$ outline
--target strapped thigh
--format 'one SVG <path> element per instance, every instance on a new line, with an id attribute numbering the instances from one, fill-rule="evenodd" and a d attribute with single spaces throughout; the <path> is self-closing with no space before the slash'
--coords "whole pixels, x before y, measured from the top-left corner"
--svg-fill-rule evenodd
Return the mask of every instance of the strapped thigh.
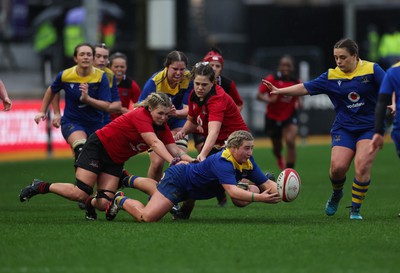
<path id="1" fill-rule="evenodd" d="M 93 188 L 90 186 L 81 181 L 82 180 L 76 179 L 76 186 L 81 190 L 87 194 L 90 195 L 94 194 L 93 193 Z"/>

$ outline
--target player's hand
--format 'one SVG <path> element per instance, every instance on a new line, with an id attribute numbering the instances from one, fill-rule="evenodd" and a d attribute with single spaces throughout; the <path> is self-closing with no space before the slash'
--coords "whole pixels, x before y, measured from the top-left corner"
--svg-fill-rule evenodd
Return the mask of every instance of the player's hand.
<path id="1" fill-rule="evenodd" d="M 183 139 L 186 135 L 184 131 L 179 131 L 174 135 L 174 139 L 175 141 Z"/>
<path id="2" fill-rule="evenodd" d="M 12 102 L 8 97 L 4 99 L 3 102 L 3 107 L 4 105 L 3 111 L 7 111 L 11 110 L 12 106 Z"/>
<path id="3" fill-rule="evenodd" d="M 198 133 L 203 134 L 204 134 L 204 130 L 202 126 L 198 125 L 196 129 Z"/>
<path id="4" fill-rule="evenodd" d="M 89 98 L 90 98 L 88 93 L 88 89 L 89 85 L 87 83 L 83 83 L 79 85 L 79 90 L 80 88 L 81 94 L 80 101 L 84 103 L 86 103 Z"/>
<path id="5" fill-rule="evenodd" d="M 391 115 L 394 116 L 396 115 L 396 105 L 394 104 L 390 104 L 392 105 L 388 105 L 387 108 L 390 112 Z"/>
<path id="6" fill-rule="evenodd" d="M 206 156 L 205 156 L 200 153 L 197 157 L 196 159 L 200 162 L 201 162 L 206 159 Z"/>
<path id="7" fill-rule="evenodd" d="M 264 79 L 262 80 L 262 84 L 263 84 L 270 90 L 270 94 L 278 94 L 277 91 L 278 93 L 278 88 L 277 88 L 270 82 Z"/>
<path id="8" fill-rule="evenodd" d="M 61 115 L 59 114 L 54 114 L 52 122 L 53 127 L 58 128 L 60 127 L 61 117 Z"/>
<path id="9" fill-rule="evenodd" d="M 43 112 L 39 112 L 34 118 L 34 119 L 37 125 L 41 121 L 47 120 L 45 119 L 47 118 L 45 113 Z"/>
<path id="10" fill-rule="evenodd" d="M 168 116 L 172 116 L 173 117 L 177 116 L 177 111 L 175 107 L 175 105 L 172 105 L 169 112 L 168 111 Z"/>
<path id="11" fill-rule="evenodd" d="M 383 136 L 381 135 L 382 134 L 376 133 L 374 134 L 369 146 L 370 146 L 369 151 L 370 154 L 373 153 L 379 149 L 382 149 L 383 145 Z"/>
<path id="12" fill-rule="evenodd" d="M 271 188 L 264 191 L 265 192 L 260 193 L 261 202 L 268 203 L 277 203 L 281 201 L 281 199 L 278 194 L 279 193 L 270 193 L 272 189 Z"/>
<path id="13" fill-rule="evenodd" d="M 121 114 L 125 114 L 125 113 L 129 112 L 129 109 L 125 107 L 121 107 Z"/>

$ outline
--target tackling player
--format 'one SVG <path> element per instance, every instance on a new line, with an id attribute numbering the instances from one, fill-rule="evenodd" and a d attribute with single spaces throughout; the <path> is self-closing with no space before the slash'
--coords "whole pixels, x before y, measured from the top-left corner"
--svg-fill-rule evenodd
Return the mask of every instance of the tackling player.
<path id="1" fill-rule="evenodd" d="M 173 206 L 184 200 L 190 199 L 197 200 L 209 199 L 215 197 L 221 190 L 225 190 L 229 195 L 236 206 L 244 207 L 254 202 L 277 203 L 281 200 L 278 196 L 277 192 L 276 183 L 268 179 L 263 173 L 257 165 L 252 156 L 254 141 L 253 135 L 246 131 L 235 131 L 228 137 L 226 147 L 221 151 L 196 164 L 178 165 L 168 168 L 165 172 L 154 193 L 146 206 L 136 200 L 126 197 L 123 192 L 118 192 L 110 203 L 106 213 L 108 219 L 114 219 L 120 209 L 124 210 L 134 217 L 138 222 L 154 222 L 159 220 L 170 211 Z M 242 178 L 246 178 L 256 183 L 246 188 L 237 184 Z"/>
<path id="2" fill-rule="evenodd" d="M 219 85 L 215 84 L 215 73 L 212 67 L 206 62 L 199 62 L 194 67 L 192 71 L 193 77 L 194 89 L 189 96 L 188 115 L 186 123 L 180 131 L 175 134 L 175 139 L 182 139 L 189 134 L 194 132 L 202 135 L 206 138 L 204 144 L 196 159 L 203 161 L 207 157 L 212 154 L 219 152 L 224 146 L 229 135 L 235 131 L 240 130 L 244 130 L 249 131 L 242 117 L 238 108 L 233 100 Z M 183 204 L 181 210 L 187 214 L 183 217 L 188 218 L 195 202 L 188 201 Z M 217 196 L 219 204 L 226 204 L 226 197 L 223 191 Z"/>
<path id="3" fill-rule="evenodd" d="M 28 186 L 20 191 L 20 201 L 23 202 L 38 194 L 54 193 L 74 201 L 85 201 L 86 217 L 89 221 L 97 219 L 95 208 L 104 211 L 118 188 L 119 180 L 124 164 L 129 158 L 147 150 L 151 147 L 156 154 L 171 164 L 175 163 L 174 157 L 178 156 L 185 161 L 194 161 L 191 157 L 181 152 L 177 146 L 170 130 L 166 122 L 172 104 L 168 96 L 164 94 L 153 93 L 134 110 L 119 117 L 90 136 L 81 153 L 76 163 L 76 185 L 69 183 L 49 183 L 36 179 Z M 134 179 L 134 187 L 142 190 L 151 195 L 157 181 L 147 178 Z M 91 197 L 95 185 L 97 185 L 97 192 L 95 197 Z"/>

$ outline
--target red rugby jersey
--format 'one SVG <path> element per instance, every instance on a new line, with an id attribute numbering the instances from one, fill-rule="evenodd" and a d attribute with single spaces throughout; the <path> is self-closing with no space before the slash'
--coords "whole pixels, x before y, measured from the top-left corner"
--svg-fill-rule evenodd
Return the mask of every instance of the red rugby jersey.
<path id="1" fill-rule="evenodd" d="M 288 119 L 293 114 L 296 109 L 296 104 L 298 101 L 298 97 L 279 95 L 277 101 L 273 103 L 268 103 L 266 106 L 266 116 L 270 119 L 279 121 L 283 121 Z M 285 80 L 281 79 L 276 75 L 271 74 L 265 77 L 264 79 L 270 82 L 278 88 L 282 88 L 291 86 L 300 83 L 300 80 L 296 79 Z M 270 93 L 268 87 L 261 83 L 259 89 L 259 93 L 263 94 Z"/>
<path id="2" fill-rule="evenodd" d="M 222 87 L 218 85 L 214 85 L 207 96 L 204 101 L 200 101 L 193 90 L 189 96 L 188 115 L 194 118 L 198 125 L 202 127 L 204 131 L 203 135 L 208 136 L 208 122 L 213 121 L 218 121 L 222 123 L 220 131 L 216 143 L 218 145 L 224 145 L 224 142 L 232 132 L 239 130 L 244 130 L 249 131 L 249 130 L 242 117 L 233 99 L 226 93 Z"/>
<path id="3" fill-rule="evenodd" d="M 121 106 L 130 109 L 132 104 L 137 102 L 141 92 L 141 90 L 137 83 L 132 79 L 129 77 L 125 75 L 124 77 L 118 85 L 118 90 L 121 102 Z M 112 120 L 120 116 L 120 114 L 112 113 L 110 114 Z"/>
<path id="4" fill-rule="evenodd" d="M 96 133 L 112 160 L 116 163 L 124 163 L 131 157 L 137 154 L 148 150 L 149 146 L 145 142 L 141 136 L 140 133 L 154 132 L 157 136 L 165 145 L 170 144 L 175 142 L 171 132 L 167 124 L 160 126 L 154 125 L 149 111 L 143 107 L 139 107 L 139 108 L 132 110 L 109 123 L 101 129 L 97 130 Z"/>

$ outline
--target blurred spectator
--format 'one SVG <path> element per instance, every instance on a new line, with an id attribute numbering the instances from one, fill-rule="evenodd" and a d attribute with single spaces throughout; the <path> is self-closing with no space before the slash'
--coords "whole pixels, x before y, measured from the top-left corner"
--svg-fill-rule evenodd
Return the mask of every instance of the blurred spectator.
<path id="1" fill-rule="evenodd" d="M 382 35 L 379 45 L 379 54 L 380 58 L 379 62 L 383 69 L 387 69 L 392 65 L 397 62 L 400 61 L 400 32 L 393 26 L 392 25 L 389 32 Z"/>
<path id="2" fill-rule="evenodd" d="M 103 17 L 101 24 L 100 22 L 100 27 L 99 40 L 104 42 L 108 47 L 110 50 L 114 48 L 116 39 L 117 22 L 110 16 L 106 15 L 104 16 Z"/>
<path id="3" fill-rule="evenodd" d="M 85 42 L 86 38 L 84 28 L 84 20 L 86 13 L 83 7 L 78 7 L 72 9 L 67 12 L 65 20 L 65 24 L 63 32 L 64 56 L 64 65 L 68 67 L 74 64 L 72 63 L 75 47 L 77 45 Z"/>
<path id="4" fill-rule="evenodd" d="M 367 55 L 369 60 L 373 62 L 378 62 L 379 60 L 379 45 L 380 39 L 378 31 L 376 26 L 374 25 L 369 25 L 368 27 L 367 40 L 367 50 L 368 54 Z"/>
<path id="5" fill-rule="evenodd" d="M 45 86 L 51 85 L 51 72 L 53 69 L 54 64 L 53 61 L 53 55 L 54 57 L 58 36 L 57 29 L 51 21 L 45 21 L 39 26 L 35 32 L 34 37 L 34 49 L 39 55 L 41 59 L 41 63 L 42 79 Z"/>

